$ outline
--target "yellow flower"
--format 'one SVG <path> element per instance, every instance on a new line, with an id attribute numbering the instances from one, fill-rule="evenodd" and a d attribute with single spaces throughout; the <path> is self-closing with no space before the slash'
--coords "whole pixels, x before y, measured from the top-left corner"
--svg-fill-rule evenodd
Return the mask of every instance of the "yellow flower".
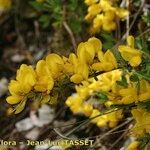
<path id="1" fill-rule="evenodd" d="M 139 150 L 139 148 L 140 142 L 136 141 L 133 141 L 133 142 L 129 144 L 126 150 Z"/>
<path id="2" fill-rule="evenodd" d="M 95 56 L 95 49 L 92 42 L 85 42 L 83 43 L 84 42 L 80 43 L 77 49 L 77 55 L 80 62 L 83 63 L 91 64 L 92 63 Z"/>
<path id="3" fill-rule="evenodd" d="M 69 61 L 69 58 L 63 57 L 64 64 L 63 67 L 63 73 L 66 74 L 73 74 L 74 70 L 74 68 L 73 64 Z"/>
<path id="4" fill-rule="evenodd" d="M 23 64 L 17 72 L 17 75 L 16 80 L 11 80 L 11 81 L 8 88 L 10 93 L 13 96 L 9 96 L 6 100 L 8 103 L 13 104 L 19 103 L 24 97 L 25 96 L 32 90 L 34 85 L 35 85 L 36 81 L 36 77 L 37 77 L 35 72 L 32 67 L 33 66 L 28 66 Z"/>
<path id="5" fill-rule="evenodd" d="M 120 103 L 123 104 L 130 104 L 137 101 L 138 100 L 137 89 L 138 88 L 130 86 L 127 88 L 119 90 L 119 93 L 122 98 L 121 99 Z"/>
<path id="6" fill-rule="evenodd" d="M 28 66 L 24 64 L 22 65 L 21 66 L 19 70 L 17 70 L 17 78 L 16 76 L 17 81 L 18 81 L 24 85 L 34 86 L 36 82 L 36 74 L 32 66 Z"/>
<path id="7" fill-rule="evenodd" d="M 109 71 L 114 69 L 117 68 L 118 64 L 117 66 L 117 62 L 116 59 L 113 54 L 110 50 L 107 50 L 107 51 L 104 55 L 102 51 L 99 51 L 98 53 L 98 57 L 100 61 L 101 62 L 95 63 L 93 64 L 92 67 L 94 70 L 101 71 Z"/>
<path id="8" fill-rule="evenodd" d="M 98 39 L 94 37 L 88 39 L 88 43 L 91 43 L 94 47 L 95 53 L 97 53 L 102 50 L 102 42 Z"/>
<path id="9" fill-rule="evenodd" d="M 7 103 L 12 104 L 16 104 L 20 102 L 22 100 L 23 100 L 24 97 L 23 96 L 15 95 L 11 95 L 13 96 L 8 96 L 6 99 Z"/>
<path id="10" fill-rule="evenodd" d="M 91 122 L 96 123 L 101 119 L 100 113 L 101 114 L 99 110 L 97 109 L 93 109 L 92 114 L 90 116 L 91 120 L 92 118 Z"/>
<path id="11" fill-rule="evenodd" d="M 92 33 L 96 33 L 100 32 L 101 28 L 103 24 L 103 18 L 104 18 L 103 14 L 98 14 L 93 20 L 93 25 L 90 30 Z"/>
<path id="12" fill-rule="evenodd" d="M 94 4 L 88 7 L 88 14 L 85 18 L 86 20 L 90 20 L 94 17 L 99 13 L 100 13 L 102 9 L 101 8 L 100 4 L 98 3 L 99 4 Z"/>
<path id="13" fill-rule="evenodd" d="M 10 8 L 11 6 L 11 2 L 12 4 L 11 0 L 0 0 L 0 11 L 2 11 Z"/>
<path id="14" fill-rule="evenodd" d="M 16 80 L 12 80 L 9 85 L 9 90 L 11 94 L 22 95 L 29 93 L 35 84 L 36 82 L 36 74 L 32 67 L 33 66 L 28 66 L 23 64 L 23 66 L 22 64 L 19 70 L 17 70 L 17 78 L 16 76 L 17 82 Z"/>
<path id="15" fill-rule="evenodd" d="M 150 89 L 150 85 L 149 82 L 145 80 L 141 80 L 140 83 L 140 87 L 138 100 L 141 101 L 147 100 L 150 99 L 150 91 L 149 93 Z"/>
<path id="16" fill-rule="evenodd" d="M 92 26 L 90 28 L 90 32 L 93 33 L 97 33 L 101 31 L 101 29 L 102 29 L 109 32 L 115 30 L 117 27 L 116 22 L 117 24 L 117 18 L 119 18 L 124 19 L 128 14 L 129 16 L 128 10 L 118 7 L 115 6 L 111 0 L 101 0 L 96 3 L 96 0 L 95 1 L 90 0 L 86 0 L 85 2 L 88 6 L 88 13 L 85 17 L 85 20 L 92 23 Z"/>
<path id="17" fill-rule="evenodd" d="M 49 54 L 46 58 L 46 63 L 51 73 L 53 78 L 55 79 L 59 77 L 61 74 L 63 67 L 62 67 L 64 64 L 63 60 L 59 55 L 55 54 Z"/>
<path id="18" fill-rule="evenodd" d="M 33 86 L 27 85 L 29 84 L 24 84 L 20 82 L 15 80 L 11 80 L 11 82 L 10 82 L 8 87 L 10 94 L 15 95 L 23 95 L 29 93 L 32 87 Z"/>
<path id="19" fill-rule="evenodd" d="M 112 2 L 109 0 L 101 0 L 100 3 L 100 4 L 103 9 L 103 11 L 113 10 L 112 9 L 114 8 L 110 5 L 112 5 Z"/>
<path id="20" fill-rule="evenodd" d="M 123 115 L 122 114 L 122 110 L 118 110 L 107 114 L 107 122 L 109 123 L 109 127 L 111 128 L 115 128 L 113 127 L 117 126 L 118 123 L 121 118 L 122 120 Z"/>
<path id="21" fill-rule="evenodd" d="M 127 39 L 128 46 L 122 45 L 118 47 L 120 53 L 124 60 L 128 61 L 129 63 L 132 67 L 136 67 L 139 66 L 142 60 L 142 54 L 140 50 L 134 48 L 134 38 L 131 36 L 130 35 Z"/>
<path id="22" fill-rule="evenodd" d="M 74 113 L 81 113 L 82 111 L 82 107 L 83 101 L 79 95 L 75 95 L 68 97 L 68 99 L 66 101 L 66 105 L 70 107 L 71 111 Z"/>
<path id="23" fill-rule="evenodd" d="M 109 20 L 105 19 L 103 21 L 103 26 L 102 27 L 104 31 L 108 31 L 108 32 L 112 31 L 116 29 L 116 23 L 112 21 L 110 22 Z"/>
<path id="24" fill-rule="evenodd" d="M 114 11 L 108 10 L 110 11 L 106 11 L 102 21 L 103 21 L 102 27 L 104 31 L 108 31 L 109 32 L 115 30 L 117 26 L 116 27 L 116 22 L 114 21 L 115 17 L 115 15 Z"/>
<path id="25" fill-rule="evenodd" d="M 54 82 L 49 69 L 45 61 L 44 60 L 40 60 L 37 64 L 36 69 L 37 77 L 37 81 L 34 87 L 35 90 L 39 92 L 46 92 L 46 90 L 48 94 L 53 87 L 54 86 Z"/>
<path id="26" fill-rule="evenodd" d="M 128 10 L 121 8 L 116 8 L 115 10 L 116 14 L 119 18 L 124 19 L 127 15 L 128 17 L 129 13 Z"/>
<path id="27" fill-rule="evenodd" d="M 99 117 L 99 119 L 96 124 L 97 124 L 98 127 L 103 127 L 107 125 L 107 115 L 103 115 Z"/>
<path id="28" fill-rule="evenodd" d="M 133 129 L 134 130 L 132 130 L 135 135 L 140 136 L 144 135 L 146 133 L 150 134 L 150 113 L 142 109 L 134 109 L 131 111 L 134 119 L 135 119 L 136 123 Z"/>
<path id="29" fill-rule="evenodd" d="M 82 63 L 78 63 L 77 67 L 75 69 L 75 73 L 70 79 L 70 81 L 75 83 L 79 83 L 84 80 L 87 80 L 89 75 L 89 69 L 87 65 L 87 64 Z"/>
<path id="30" fill-rule="evenodd" d="M 93 106 L 92 105 L 87 103 L 88 104 L 84 104 L 83 107 L 83 113 L 86 115 L 84 116 L 88 116 L 88 117 L 92 114 L 93 110 Z"/>

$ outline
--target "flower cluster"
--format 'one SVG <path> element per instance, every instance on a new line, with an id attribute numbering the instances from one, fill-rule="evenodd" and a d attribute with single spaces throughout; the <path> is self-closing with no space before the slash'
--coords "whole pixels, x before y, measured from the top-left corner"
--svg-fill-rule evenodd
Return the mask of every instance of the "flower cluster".
<path id="1" fill-rule="evenodd" d="M 96 117 L 96 118 L 91 120 L 92 122 L 97 124 L 98 126 L 103 127 L 101 126 L 106 126 L 107 124 L 111 127 L 115 127 L 120 119 L 122 118 L 122 110 L 115 111 L 107 114 L 105 115 L 101 115 L 101 111 L 98 107 L 97 105 L 100 103 L 101 99 L 101 97 L 99 97 L 99 101 L 97 100 L 96 99 L 96 92 L 105 92 L 105 93 L 109 92 L 112 87 L 116 81 L 120 79 L 121 75 L 121 71 L 119 70 L 114 70 L 97 76 L 97 81 L 93 78 L 88 80 L 90 80 L 91 81 L 84 83 L 83 81 L 83 86 L 80 86 L 76 87 L 76 89 L 77 93 L 69 97 L 66 102 L 67 106 L 69 106 L 72 112 L 75 113 L 82 113 L 91 118 Z M 111 101 L 107 101 L 105 104 L 105 107 L 108 108 L 112 103 Z M 88 83 L 91 82 L 93 83 Z"/>
<path id="2" fill-rule="evenodd" d="M 146 103 L 149 103 L 150 95 L 150 83 L 144 78 L 138 77 L 135 73 L 142 65 L 142 52 L 134 47 L 134 39 L 131 35 L 127 39 L 127 45 L 121 45 L 117 48 L 128 67 L 129 64 L 130 69 L 125 71 L 120 65 L 117 61 L 110 49 L 103 53 L 101 41 L 94 37 L 90 38 L 88 41 L 80 43 L 77 49 L 77 53 L 72 53 L 67 57 L 58 55 L 53 53 L 48 55 L 45 59 L 38 61 L 35 67 L 30 66 L 23 64 L 17 72 L 16 80 L 11 80 L 9 86 L 9 90 L 11 95 L 6 99 L 9 104 L 19 104 L 23 102 L 31 99 L 40 101 L 40 103 L 46 103 L 53 99 L 57 97 L 54 93 L 56 92 L 55 89 L 60 81 L 66 77 L 69 77 L 71 82 L 76 83 L 76 93 L 69 97 L 66 101 L 66 105 L 70 107 L 71 111 L 74 113 L 79 113 L 91 118 L 91 122 L 95 123 L 100 127 L 108 125 L 110 127 L 114 127 L 118 124 L 119 120 L 123 118 L 123 111 L 124 107 L 131 107 L 130 111 L 134 118 L 136 123 L 133 129 L 133 133 L 138 136 L 146 134 L 150 134 L 150 130 L 149 126 L 150 122 L 150 115 Z M 57 94 L 59 95 L 59 91 Z"/>
<path id="3" fill-rule="evenodd" d="M 142 62 L 142 52 L 134 47 L 134 39 L 131 35 L 127 39 L 127 45 L 119 45 L 118 49 L 122 57 L 126 62 L 126 63 L 132 67 L 132 70 L 125 71 L 121 68 L 116 68 L 119 66 L 116 61 L 112 53 L 108 55 L 110 51 L 109 49 L 104 55 L 102 51 L 98 51 L 98 58 L 100 62 L 96 62 L 91 65 L 92 69 L 96 69 L 98 71 L 106 71 L 102 73 L 95 78 L 90 78 L 86 81 L 83 81 L 81 85 L 76 86 L 76 93 L 69 97 L 66 101 L 67 106 L 69 106 L 72 112 L 76 114 L 83 114 L 88 117 L 91 118 L 91 122 L 95 123 L 101 127 L 107 125 L 110 127 L 116 126 L 118 122 L 123 116 L 122 112 L 123 108 L 122 109 L 118 109 L 113 112 L 106 114 L 102 115 L 104 110 L 109 109 L 112 105 L 117 106 L 126 106 L 124 107 L 133 106 L 135 107 L 131 107 L 131 112 L 136 123 L 132 131 L 133 131 L 134 135 L 141 136 L 145 134 L 150 134 L 150 126 L 149 128 L 150 120 L 150 114 L 143 105 L 149 102 L 150 96 L 150 82 L 143 78 L 139 78 L 135 75 L 134 77 L 135 68 L 139 67 Z M 104 58 L 108 58 L 105 60 Z M 106 64 L 110 62 L 110 64 Z M 136 78 L 133 80 L 135 76 Z"/>
<path id="4" fill-rule="evenodd" d="M 34 99 L 36 92 L 36 96 L 40 97 L 40 101 L 43 103 L 44 102 L 49 102 L 50 98 L 50 94 L 51 90 L 55 87 L 55 83 L 65 77 L 68 76 L 70 77 L 70 81 L 77 84 L 84 80 L 88 80 L 90 74 L 91 74 L 92 70 L 106 71 L 111 70 L 117 67 L 117 63 L 115 58 L 112 52 L 109 50 L 105 53 L 102 52 L 102 45 L 101 41 L 94 37 L 90 38 L 87 42 L 81 43 L 79 45 L 77 49 L 77 54 L 73 53 L 70 54 L 69 57 L 60 56 L 56 54 L 52 54 L 54 53 L 48 55 L 45 60 L 39 60 L 37 63 L 35 69 L 31 66 L 25 65 L 26 64 L 21 65 L 20 69 L 17 71 L 16 80 L 11 80 L 10 84 L 9 85 L 9 89 L 11 96 L 7 97 L 7 102 L 10 104 L 17 104 L 30 98 Z"/>
<path id="5" fill-rule="evenodd" d="M 116 24 L 118 18 L 120 19 L 124 19 L 129 13 L 128 11 L 124 9 L 119 7 L 115 7 L 113 3 L 113 1 L 109 0 L 85 0 L 85 2 L 88 6 L 88 13 L 85 18 L 86 21 L 91 22 L 92 22 L 92 25 L 90 31 L 93 33 L 101 32 L 99 31 L 102 29 L 109 32 L 115 30 L 117 26 L 117 22 Z"/>

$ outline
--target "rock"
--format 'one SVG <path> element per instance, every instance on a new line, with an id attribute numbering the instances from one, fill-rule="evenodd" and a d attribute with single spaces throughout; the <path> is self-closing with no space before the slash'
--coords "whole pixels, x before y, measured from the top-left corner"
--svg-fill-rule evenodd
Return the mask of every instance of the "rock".
<path id="1" fill-rule="evenodd" d="M 11 59 L 13 62 L 19 63 L 23 61 L 24 59 L 25 61 L 25 56 L 24 55 L 16 54 L 12 56 Z"/>
<path id="2" fill-rule="evenodd" d="M 28 132 L 25 137 L 28 139 L 32 140 L 36 140 L 38 137 L 40 133 L 38 128 L 34 128 L 34 129 Z"/>
<path id="3" fill-rule="evenodd" d="M 8 81 L 4 76 L 0 81 L 0 97 L 1 97 L 7 92 L 8 88 Z"/>
<path id="4" fill-rule="evenodd" d="M 30 118 L 26 118 L 16 123 L 16 125 L 15 125 L 17 129 L 19 132 L 22 131 L 26 131 L 33 128 L 34 126 L 31 119 Z"/>

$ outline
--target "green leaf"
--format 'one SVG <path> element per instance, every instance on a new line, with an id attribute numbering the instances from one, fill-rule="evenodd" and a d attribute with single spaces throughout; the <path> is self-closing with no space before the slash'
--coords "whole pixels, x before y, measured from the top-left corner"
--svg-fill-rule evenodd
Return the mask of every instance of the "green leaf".
<path id="1" fill-rule="evenodd" d="M 138 82 L 139 80 L 139 79 L 138 75 L 134 74 L 130 76 L 130 81 L 134 82 Z"/>
<path id="2" fill-rule="evenodd" d="M 42 24 L 43 29 L 44 28 L 47 28 L 50 24 L 50 16 L 48 15 L 42 15 L 39 19 L 39 20 Z"/>
<path id="3" fill-rule="evenodd" d="M 103 46 L 104 51 L 105 50 L 109 49 L 113 47 L 115 43 L 115 40 L 112 34 L 108 33 L 103 31 L 102 33 L 101 31 L 100 37 L 102 38 Z"/>
<path id="4" fill-rule="evenodd" d="M 150 23 L 150 10 L 147 14 L 147 15 L 142 16 L 143 21 L 146 23 Z"/>
<path id="5" fill-rule="evenodd" d="M 33 2 L 29 2 L 32 7 L 38 11 L 43 11 L 45 8 L 43 4 L 35 1 L 31 1 Z"/>
<path id="6" fill-rule="evenodd" d="M 71 29 L 72 29 L 74 33 L 78 33 L 82 31 L 81 24 L 81 22 L 77 19 L 72 19 L 74 18 L 70 19 L 70 24 L 69 22 Z"/>
<path id="7" fill-rule="evenodd" d="M 15 107 L 14 112 L 15 110 L 15 114 L 17 114 L 21 112 L 22 112 L 25 107 L 27 100 L 28 99 L 24 99 Z"/>
<path id="8" fill-rule="evenodd" d="M 139 7 L 141 3 L 141 1 L 139 0 L 134 0 L 133 2 L 134 6 Z"/>
<path id="9" fill-rule="evenodd" d="M 108 33 L 103 31 L 100 35 L 104 40 L 111 41 L 115 42 L 115 40 L 113 36 L 111 35 L 113 34 Z"/>
<path id="10" fill-rule="evenodd" d="M 149 53 L 148 46 L 148 45 L 145 39 L 140 38 L 136 38 L 135 43 L 136 47 L 141 50 L 145 52 Z"/>
<path id="11" fill-rule="evenodd" d="M 145 109 L 146 111 L 150 112 L 150 101 L 148 99 L 147 101 L 141 102 L 140 102 L 137 104 L 139 108 Z"/>
<path id="12" fill-rule="evenodd" d="M 138 139 L 140 142 L 141 143 L 139 149 L 142 150 L 149 150 L 150 146 L 150 134 L 146 133 L 145 132 L 144 136 L 139 137 Z"/>
<path id="13" fill-rule="evenodd" d="M 77 9 L 78 5 L 78 0 L 70 0 L 69 4 L 68 5 L 68 10 L 71 11 L 75 11 Z"/>
<path id="14" fill-rule="evenodd" d="M 123 75 L 121 80 L 120 81 L 116 81 L 117 84 L 126 88 L 128 87 L 128 85 L 126 77 Z"/>
<path id="15" fill-rule="evenodd" d="M 105 92 L 97 92 L 94 94 L 94 98 L 96 98 L 100 103 L 101 104 L 105 103 L 108 99 L 108 98 Z"/>

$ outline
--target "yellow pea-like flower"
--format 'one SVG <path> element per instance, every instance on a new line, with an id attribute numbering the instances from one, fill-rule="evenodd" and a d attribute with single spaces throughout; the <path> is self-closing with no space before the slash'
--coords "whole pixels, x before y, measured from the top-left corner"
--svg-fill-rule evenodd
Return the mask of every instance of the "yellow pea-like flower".
<path id="1" fill-rule="evenodd" d="M 18 82 L 23 83 L 23 85 L 27 85 L 34 86 L 36 82 L 36 74 L 32 66 L 28 66 L 24 64 L 23 65 L 22 64 L 20 68 L 17 72 L 17 78 L 16 76 L 17 81 L 20 81 Z"/>
<path id="2" fill-rule="evenodd" d="M 70 81 L 76 83 L 77 84 L 81 83 L 81 82 L 83 79 L 82 75 L 78 74 L 74 74 L 76 75 L 71 76 Z"/>
<path id="3" fill-rule="evenodd" d="M 50 91 L 50 89 L 51 91 L 54 85 L 54 81 L 52 77 L 50 76 L 41 76 L 39 77 L 38 78 L 38 79 L 34 87 L 35 90 L 39 92 L 45 92 L 49 93 Z"/>
<path id="4" fill-rule="evenodd" d="M 8 96 L 6 99 L 7 103 L 12 104 L 10 105 L 15 104 L 16 104 L 20 102 L 23 98 L 23 96 L 15 95 L 11 95 L 13 96 Z"/>
<path id="5" fill-rule="evenodd" d="M 114 20 L 116 16 L 115 17 L 115 12 L 113 10 L 109 10 L 105 12 L 104 15 L 104 19 L 108 20 L 109 21 L 113 21 Z"/>
<path id="6" fill-rule="evenodd" d="M 101 9 L 101 7 L 99 3 L 98 4 L 94 4 L 92 5 L 88 8 L 88 12 L 93 16 L 98 15 L 96 14 L 100 13 Z"/>
<path id="7" fill-rule="evenodd" d="M 41 60 L 37 63 L 36 67 L 37 79 L 36 85 L 35 83 L 34 89 L 39 92 L 46 92 L 46 90 L 48 94 L 49 93 L 51 89 L 52 89 L 54 85 L 54 81 L 51 75 L 50 69 L 49 69 L 48 65 L 47 65 L 45 60 Z"/>
<path id="8" fill-rule="evenodd" d="M 36 70 L 35 70 L 38 75 L 39 76 L 49 75 L 47 76 L 51 75 L 51 73 L 49 67 L 47 65 L 45 60 L 42 60 L 38 61 L 38 62 L 36 66 Z"/>
<path id="9" fill-rule="evenodd" d="M 133 36 L 128 36 L 127 39 L 127 43 L 129 47 L 134 48 L 134 46 L 135 40 Z"/>
<path id="10" fill-rule="evenodd" d="M 51 72 L 53 78 L 55 78 L 59 77 L 62 71 L 63 67 L 62 66 L 64 65 L 64 61 L 63 60 L 59 55 L 55 54 L 49 54 L 46 58 L 46 63 Z"/>
<path id="11" fill-rule="evenodd" d="M 133 129 L 134 130 L 132 130 L 135 135 L 140 136 L 144 135 L 146 133 L 150 134 L 150 113 L 142 109 L 133 109 L 131 112 L 133 116 L 134 120 L 135 118 L 136 123 Z"/>
<path id="12" fill-rule="evenodd" d="M 79 63 L 75 69 L 75 73 L 79 74 L 84 78 L 82 79 L 87 80 L 89 75 L 89 69 L 87 64 Z"/>
<path id="13" fill-rule="evenodd" d="M 83 107 L 83 113 L 87 116 L 89 117 L 92 113 L 93 111 L 93 106 L 90 104 L 84 104 Z"/>
<path id="14" fill-rule="evenodd" d="M 78 61 L 77 57 L 74 53 L 70 53 L 69 58 L 70 64 L 71 62 L 74 66 Z"/>
<path id="15" fill-rule="evenodd" d="M 99 119 L 96 124 L 97 124 L 98 127 L 103 127 L 107 125 L 107 115 L 103 115 L 99 117 Z"/>
<path id="16" fill-rule="evenodd" d="M 150 99 L 150 91 L 149 93 L 150 89 L 150 85 L 149 82 L 145 80 L 141 80 L 140 83 L 140 88 L 138 98 L 139 101 L 144 101 Z"/>
<path id="17" fill-rule="evenodd" d="M 113 68 L 117 68 L 118 67 L 116 59 L 111 51 L 112 50 L 107 50 L 105 54 L 104 55 L 104 61 L 107 62 L 111 63 L 113 66 Z"/>
<path id="18" fill-rule="evenodd" d="M 98 57 L 100 61 L 101 62 L 95 63 L 93 64 L 92 67 L 94 70 L 101 71 L 110 71 L 118 67 L 116 59 L 113 54 L 110 50 L 107 50 L 107 52 L 105 54 L 101 51 L 98 52 Z"/>
<path id="19" fill-rule="evenodd" d="M 92 114 L 91 113 L 90 118 L 92 118 L 91 122 L 96 123 L 101 119 L 100 113 L 101 114 L 99 110 L 97 109 L 93 109 Z"/>
<path id="20" fill-rule="evenodd" d="M 103 25 L 102 26 L 103 30 L 108 31 L 108 32 L 112 31 L 116 29 L 116 23 L 112 21 L 109 21 L 106 17 L 106 20 L 104 17 L 103 21 Z"/>
<path id="21" fill-rule="evenodd" d="M 122 114 L 122 110 L 119 110 L 114 112 L 108 113 L 107 118 L 109 125 L 110 128 L 113 128 L 117 126 L 119 120 L 122 119 L 123 115 Z"/>
<path id="22" fill-rule="evenodd" d="M 101 28 L 103 24 L 103 20 L 104 16 L 103 14 L 100 14 L 96 15 L 97 16 L 93 19 L 93 23 L 90 29 L 91 34 L 92 33 L 96 33 L 100 32 Z"/>
<path id="23" fill-rule="evenodd" d="M 101 7 L 102 7 L 104 12 L 110 10 L 112 10 L 114 8 L 110 5 L 112 5 L 112 2 L 109 0 L 101 0 L 100 3 Z"/>
<path id="24" fill-rule="evenodd" d="M 119 92 L 119 93 L 122 97 L 121 101 L 120 102 L 120 103 L 125 104 L 130 104 L 138 100 L 137 89 L 134 87 L 127 87 L 129 88 L 121 89 Z"/>
<path id="25" fill-rule="evenodd" d="M 30 92 L 32 88 L 33 87 L 27 84 L 25 84 L 21 82 L 15 80 L 11 80 L 11 81 L 8 87 L 9 90 L 12 95 L 24 95 Z"/>
<path id="26" fill-rule="evenodd" d="M 131 36 L 130 35 L 127 39 L 128 46 L 122 45 L 118 47 L 120 53 L 124 60 L 128 61 L 129 63 L 132 67 L 136 67 L 139 66 L 142 61 L 142 54 L 140 50 L 134 48 L 134 38 Z"/>
<path id="27" fill-rule="evenodd" d="M 71 111 L 74 113 L 81 113 L 81 109 L 83 101 L 79 96 L 80 95 L 75 95 L 68 97 L 68 99 L 66 101 L 66 105 L 70 107 Z"/>
<path id="28" fill-rule="evenodd" d="M 10 104 L 16 104 L 20 102 L 25 97 L 30 93 L 36 83 L 37 79 L 37 76 L 33 68 L 31 67 L 33 66 L 29 66 L 22 64 L 24 65 L 21 65 L 20 69 L 17 70 L 17 73 L 16 80 L 11 80 L 11 82 L 9 84 L 8 88 L 11 95 L 12 96 L 10 96 L 5 100 Z"/>
<path id="29" fill-rule="evenodd" d="M 91 64 L 92 63 L 95 56 L 95 50 L 93 45 L 89 42 L 84 42 L 86 43 L 80 43 L 77 49 L 77 55 L 79 59 L 80 62 L 82 63 L 86 63 Z"/>
<path id="30" fill-rule="evenodd" d="M 116 14 L 119 18 L 123 19 L 127 16 L 129 15 L 129 11 L 125 9 L 121 8 L 116 8 L 115 10 Z"/>
<path id="31" fill-rule="evenodd" d="M 94 47 L 95 52 L 97 53 L 102 50 L 102 42 L 98 39 L 94 37 L 93 37 L 88 40 L 89 44 L 90 42 Z"/>

